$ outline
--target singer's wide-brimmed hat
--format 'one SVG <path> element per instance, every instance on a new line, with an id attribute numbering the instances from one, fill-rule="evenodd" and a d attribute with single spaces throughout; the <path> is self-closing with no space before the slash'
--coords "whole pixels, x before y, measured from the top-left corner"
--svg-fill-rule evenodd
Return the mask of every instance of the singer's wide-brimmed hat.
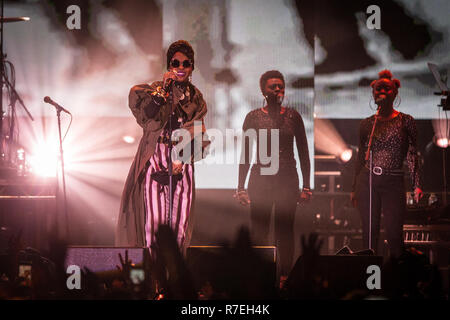
<path id="1" fill-rule="evenodd" d="M 180 52 L 186 55 L 191 61 L 192 65 L 192 69 L 194 69 L 194 51 L 191 45 L 187 41 L 183 40 L 178 40 L 170 45 L 167 51 L 167 69 L 169 69 L 170 65 L 170 60 L 171 62 L 173 56 L 176 52 Z"/>

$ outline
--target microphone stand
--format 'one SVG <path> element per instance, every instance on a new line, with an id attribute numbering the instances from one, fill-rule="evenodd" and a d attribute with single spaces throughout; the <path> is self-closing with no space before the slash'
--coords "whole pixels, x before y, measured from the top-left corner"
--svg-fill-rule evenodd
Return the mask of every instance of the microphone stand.
<path id="1" fill-rule="evenodd" d="M 443 164 L 443 187 L 444 191 L 443 202 L 443 206 L 446 207 L 447 205 L 447 197 L 448 189 L 447 182 L 446 163 L 446 149 L 448 148 L 442 148 Z"/>
<path id="2" fill-rule="evenodd" d="M 4 1 L 2 0 L 0 6 L 1 13 L 0 29 L 1 27 L 0 34 L 0 66 L 1 70 L 0 71 L 1 75 L 0 80 L 0 89 L 1 93 L 0 100 L 0 162 L 1 160 L 0 165 L 3 166 L 3 158 L 4 154 L 3 145 L 3 93 L 3 87 L 4 69 L 5 71 L 4 64 L 3 43 L 4 23 L 3 25 L 4 9 Z"/>
<path id="3" fill-rule="evenodd" d="M 372 245 L 372 211 L 373 203 L 372 205 L 373 187 L 373 166 L 372 151 L 370 151 L 370 155 L 369 166 L 370 170 L 369 181 L 369 187 L 370 191 L 369 198 L 369 249 L 373 250 Z"/>
<path id="4" fill-rule="evenodd" d="M 24 110 L 27 114 L 29 118 L 33 121 L 34 121 L 34 119 L 30 112 L 25 105 L 23 101 L 13 85 L 12 85 L 6 77 L 7 76 L 3 75 L 3 81 L 5 82 L 6 86 L 10 88 L 15 97 L 19 102 L 22 106 Z"/>
<path id="5" fill-rule="evenodd" d="M 174 110 L 173 90 L 174 82 L 173 80 L 170 85 L 169 102 L 170 110 L 169 117 L 168 122 L 169 120 L 169 130 L 168 134 L 169 150 L 168 164 L 169 182 L 169 208 L 168 215 L 166 218 L 169 227 L 172 228 L 173 203 L 173 181 L 172 158 L 172 148 L 173 150 L 172 141 L 172 130 L 173 132 L 172 123 L 172 118 Z M 167 215 L 167 210 L 165 214 Z"/>
<path id="6" fill-rule="evenodd" d="M 15 100 L 18 100 L 27 114 L 30 119 L 34 122 L 34 119 L 17 92 L 12 84 L 8 81 L 6 68 L 5 61 L 6 56 L 4 53 L 4 0 L 1 0 L 0 7 L 0 92 L 1 90 L 0 97 L 0 168 L 4 165 L 3 161 L 6 160 L 5 152 L 10 152 L 8 161 L 10 162 L 12 161 L 11 156 L 11 150 L 4 150 L 3 137 L 3 122 L 4 118 L 3 99 L 3 87 L 6 86 L 11 90 L 12 95 L 14 95 L 14 101 L 11 105 L 12 110 L 13 110 L 12 114 L 14 115 L 15 105 Z M 10 120 L 9 128 L 11 133 L 13 132 L 14 126 L 14 116 L 12 116 Z M 5 141 L 5 145 L 9 144 L 12 145 L 13 143 L 13 135 L 14 134 L 10 133 L 10 141 Z M 13 67 L 12 63 L 9 64 Z"/>
<path id="7" fill-rule="evenodd" d="M 372 144 L 373 136 L 377 121 L 379 113 L 380 107 L 378 107 L 375 117 L 374 123 L 371 132 L 370 136 L 367 150 L 365 156 L 365 161 L 369 160 L 369 194 L 369 249 L 373 250 L 372 245 L 372 207 L 373 207 L 372 203 L 373 183 L 372 178 L 373 180 L 373 165 L 372 152 L 371 148 Z"/>
<path id="8" fill-rule="evenodd" d="M 70 240 L 69 225 L 69 221 L 67 203 L 66 185 L 65 180 L 65 171 L 63 149 L 62 141 L 61 128 L 61 120 L 60 116 L 62 109 L 57 107 L 56 110 L 58 122 L 59 141 L 60 147 L 61 166 L 62 176 L 63 189 L 64 203 L 64 211 L 66 222 L 66 230 L 68 242 Z M 58 219 L 58 217 L 57 216 L 56 219 L 56 223 Z M 56 182 L 58 185 L 58 178 Z M 57 189 L 58 191 L 58 186 Z"/>
<path id="9" fill-rule="evenodd" d="M 445 112 L 450 110 L 450 93 L 449 89 L 446 84 L 447 79 L 441 79 L 441 76 L 438 70 L 438 65 L 429 62 L 427 64 L 441 92 L 435 92 L 434 95 L 444 96 L 441 99 L 441 104 L 437 106 L 442 108 L 444 112 Z M 447 205 L 447 195 L 448 191 L 446 169 L 446 148 L 442 148 L 443 156 L 443 186 L 444 190 L 443 199 L 443 206 L 446 207 Z M 449 138 L 446 131 L 445 138 Z"/>

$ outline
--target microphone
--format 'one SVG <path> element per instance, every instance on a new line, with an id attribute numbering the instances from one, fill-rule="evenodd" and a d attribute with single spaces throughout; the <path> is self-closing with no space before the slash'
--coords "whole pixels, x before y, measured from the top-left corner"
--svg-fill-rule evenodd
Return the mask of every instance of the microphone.
<path id="1" fill-rule="evenodd" d="M 175 80 L 171 78 L 167 78 L 164 82 L 163 84 L 164 90 L 165 92 L 169 92 L 174 81 Z M 170 71 L 176 75 L 176 71 L 174 70 Z"/>
<path id="2" fill-rule="evenodd" d="M 284 97 L 282 97 L 278 95 L 276 96 L 277 100 L 277 103 L 281 105 L 283 101 Z"/>
<path id="3" fill-rule="evenodd" d="M 385 100 L 384 96 L 382 99 L 382 97 L 378 97 L 375 101 L 376 105 L 377 104 L 381 103 L 384 99 Z"/>
<path id="4" fill-rule="evenodd" d="M 277 94 L 276 94 L 270 93 L 272 94 L 264 95 L 264 96 L 268 104 L 276 104 L 281 105 L 282 102 L 284 98 L 284 96 L 282 97 Z"/>
<path id="5" fill-rule="evenodd" d="M 164 84 L 164 91 L 167 92 L 169 91 L 172 85 L 173 81 L 173 79 L 169 78 L 167 79 L 166 80 Z"/>
<path id="6" fill-rule="evenodd" d="M 44 97 L 44 102 L 45 102 L 52 105 L 59 111 L 63 111 L 71 115 L 71 113 L 67 110 L 55 102 L 48 96 Z"/>

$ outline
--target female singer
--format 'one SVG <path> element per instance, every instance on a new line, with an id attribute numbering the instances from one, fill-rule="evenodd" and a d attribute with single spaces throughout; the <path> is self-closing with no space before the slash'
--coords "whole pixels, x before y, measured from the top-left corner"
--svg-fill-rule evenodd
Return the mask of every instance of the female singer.
<path id="1" fill-rule="evenodd" d="M 260 89 L 267 103 L 263 108 L 257 109 L 248 113 L 244 121 L 243 128 L 244 133 L 250 129 L 256 130 L 257 159 L 251 170 L 248 186 L 248 194 L 244 186 L 250 167 L 251 160 L 249 146 L 251 142 L 243 137 L 243 157 L 239 166 L 239 183 L 236 193 L 236 197 L 242 205 L 250 205 L 251 231 L 254 245 L 272 245 L 269 241 L 269 228 L 271 219 L 272 206 L 275 205 L 275 244 L 278 250 L 280 265 L 280 277 L 287 276 L 291 268 L 294 250 L 294 222 L 296 206 L 300 199 L 307 200 L 311 197 L 310 184 L 310 162 L 306 135 L 303 120 L 299 113 L 293 109 L 282 106 L 285 92 L 285 83 L 283 75 L 278 71 L 273 70 L 263 74 L 260 79 Z M 267 129 L 267 141 L 271 141 L 271 130 L 276 129 L 279 133 L 279 153 L 270 157 L 278 157 L 279 169 L 275 174 L 265 175 L 262 169 L 271 165 L 264 164 L 259 157 L 262 146 L 259 133 L 261 129 Z M 299 182 L 293 150 L 294 138 L 300 159 L 303 181 L 303 191 L 299 193 Z M 270 146 L 265 150 L 271 150 Z"/>
<path id="2" fill-rule="evenodd" d="M 364 245 L 376 252 L 380 228 L 380 213 L 383 212 L 388 244 L 390 251 L 390 255 L 398 257 L 403 249 L 403 219 L 406 207 L 404 180 L 403 163 L 406 157 L 417 203 L 423 194 L 420 185 L 420 171 L 416 144 L 417 140 L 417 132 L 415 122 L 412 116 L 405 114 L 394 109 L 393 104 L 397 96 L 400 83 L 399 79 L 393 79 L 390 70 L 384 70 L 379 73 L 379 78 L 371 83 L 373 97 L 378 108 L 377 114 L 361 121 L 359 133 L 359 150 L 355 168 L 355 174 L 351 199 L 359 211 L 362 219 Z M 370 195 L 372 191 L 372 216 L 370 222 Z M 371 242 L 369 246 L 369 227 L 371 223 Z M 370 165 L 370 159 L 372 159 L 372 174 L 369 170 Z M 372 175 L 372 186 L 370 186 L 370 175 Z"/>
<path id="3" fill-rule="evenodd" d="M 154 241 L 154 236 L 160 224 L 169 224 L 168 218 L 169 206 L 169 187 L 168 183 L 169 169 L 169 130 L 175 130 L 179 128 L 188 130 L 193 139 L 194 125 L 202 127 L 194 132 L 205 132 L 203 120 L 207 111 L 207 107 L 201 93 L 191 82 L 191 75 L 194 68 L 194 52 L 188 41 L 180 40 L 171 44 L 167 52 L 167 71 L 163 76 L 163 80 L 154 82 L 150 85 L 142 84 L 132 87 L 129 94 L 129 106 L 138 123 L 143 129 L 143 134 L 136 155 L 129 172 L 124 188 L 116 233 L 116 246 L 150 246 Z M 176 235 L 180 246 L 189 240 L 192 229 L 189 225 L 194 191 L 194 179 L 193 164 L 189 162 L 184 163 L 174 158 L 172 162 L 173 186 L 173 207 L 171 225 Z M 172 111 L 171 126 L 168 117 Z"/>

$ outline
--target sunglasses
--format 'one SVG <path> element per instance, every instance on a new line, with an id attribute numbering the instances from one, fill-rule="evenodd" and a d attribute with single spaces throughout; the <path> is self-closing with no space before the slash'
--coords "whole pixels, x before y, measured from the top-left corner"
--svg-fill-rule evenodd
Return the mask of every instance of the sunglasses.
<path id="1" fill-rule="evenodd" d="M 275 90 L 277 87 L 282 90 L 283 89 L 285 88 L 284 85 L 280 84 L 273 84 L 268 87 L 272 90 Z"/>
<path id="2" fill-rule="evenodd" d="M 178 68 L 180 65 L 180 61 L 176 59 L 175 59 L 171 61 L 170 65 L 174 68 Z M 182 63 L 182 64 L 184 68 L 188 68 L 192 66 L 192 64 L 190 60 L 184 60 Z"/>

